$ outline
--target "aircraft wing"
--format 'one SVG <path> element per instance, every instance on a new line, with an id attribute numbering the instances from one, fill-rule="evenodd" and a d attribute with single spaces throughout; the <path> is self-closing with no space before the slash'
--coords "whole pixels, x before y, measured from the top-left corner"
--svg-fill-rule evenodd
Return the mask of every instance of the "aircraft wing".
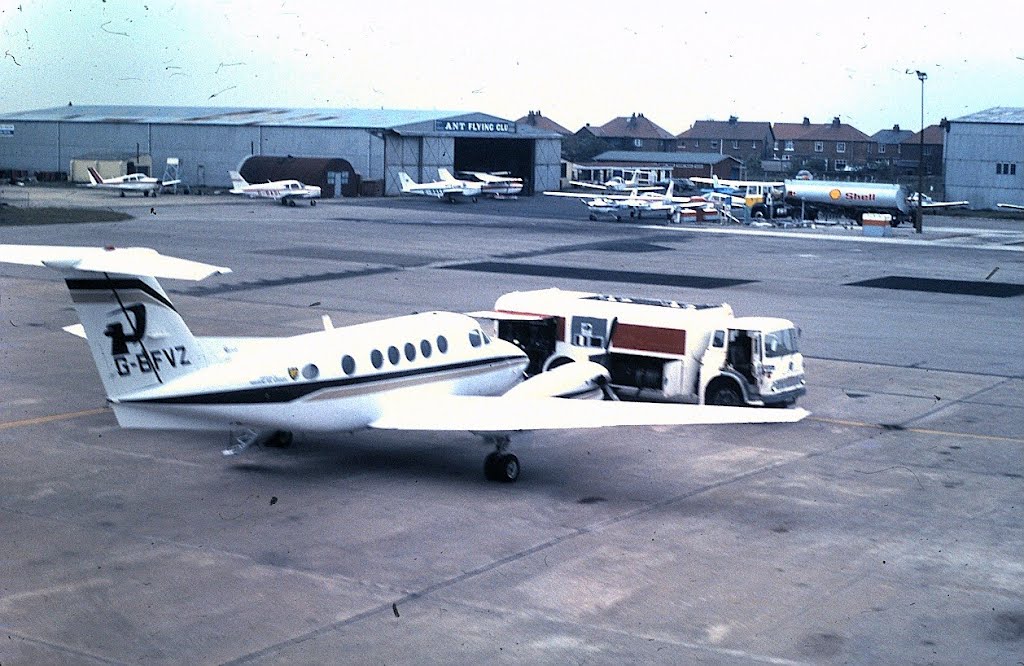
<path id="1" fill-rule="evenodd" d="M 550 397 L 420 396 L 392 399 L 385 404 L 380 416 L 367 427 L 375 429 L 417 431 L 468 431 L 480 433 L 652 425 L 695 425 L 761 423 L 790 423 L 802 420 L 809 413 L 802 409 L 772 409 L 613 401 L 584 400 Z"/>
<path id="2" fill-rule="evenodd" d="M 583 199 L 596 199 L 619 200 L 624 200 L 632 198 L 632 195 L 620 194 L 599 194 L 572 192 L 550 191 L 544 191 L 543 195 Z"/>
<path id="3" fill-rule="evenodd" d="M 1005 203 L 997 203 L 997 207 L 1004 208 L 1015 210 L 1024 210 L 1024 206 L 1015 204 Z"/>
<path id="4" fill-rule="evenodd" d="M 230 273 L 232 269 L 163 255 L 153 249 L 140 247 L 112 248 L 28 245 L 0 245 L 0 262 L 34 266 L 43 266 L 58 269 L 147 276 L 198 281 L 215 274 Z"/>
<path id="5" fill-rule="evenodd" d="M 593 189 L 604 190 L 608 190 L 609 188 L 603 185 L 579 181 L 569 181 L 571 185 L 587 188 Z"/>
<path id="6" fill-rule="evenodd" d="M 956 207 L 964 206 L 969 205 L 969 201 L 957 201 L 955 202 L 926 202 L 921 206 L 925 209 L 935 208 Z"/>

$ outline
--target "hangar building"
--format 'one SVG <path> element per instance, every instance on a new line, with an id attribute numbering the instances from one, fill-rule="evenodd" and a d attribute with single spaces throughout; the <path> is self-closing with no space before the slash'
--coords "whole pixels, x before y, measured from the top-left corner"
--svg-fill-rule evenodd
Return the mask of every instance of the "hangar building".
<path id="1" fill-rule="evenodd" d="M 997 202 L 1024 205 L 1024 108 L 995 107 L 948 121 L 948 131 L 945 141 L 945 195 L 948 200 L 968 200 L 972 209 L 995 209 Z"/>
<path id="2" fill-rule="evenodd" d="M 177 158 L 177 175 L 187 186 L 229 187 L 228 170 L 238 170 L 260 180 L 297 177 L 287 172 L 290 167 L 301 174 L 300 180 L 322 187 L 325 197 L 365 193 L 399 194 L 398 172 L 405 171 L 419 182 L 437 180 L 437 167 L 453 170 L 507 171 L 527 182 L 527 192 L 558 188 L 562 137 L 556 133 L 482 113 L 432 110 L 322 109 L 127 106 L 70 106 L 0 115 L 0 172 L 37 176 L 47 180 L 65 180 L 84 170 L 74 168 L 77 160 L 96 162 L 96 155 L 123 155 L 123 173 L 151 164 L 154 176 L 161 177 L 169 158 Z"/>

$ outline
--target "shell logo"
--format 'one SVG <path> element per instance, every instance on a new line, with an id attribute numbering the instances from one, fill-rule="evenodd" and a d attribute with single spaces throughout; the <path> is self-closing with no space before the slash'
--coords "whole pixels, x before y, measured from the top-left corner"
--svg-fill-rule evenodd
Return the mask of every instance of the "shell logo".
<path id="1" fill-rule="evenodd" d="M 841 196 L 841 192 L 837 187 L 829 191 L 829 197 L 833 200 L 838 200 Z"/>

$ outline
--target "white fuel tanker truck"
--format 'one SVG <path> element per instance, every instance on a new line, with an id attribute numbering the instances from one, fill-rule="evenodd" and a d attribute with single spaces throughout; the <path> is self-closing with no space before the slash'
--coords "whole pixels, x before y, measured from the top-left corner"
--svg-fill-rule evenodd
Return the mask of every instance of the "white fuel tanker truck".
<path id="1" fill-rule="evenodd" d="M 865 213 L 878 213 L 892 215 L 891 224 L 894 228 L 903 222 L 911 222 L 914 207 L 908 200 L 907 187 L 897 184 L 802 180 L 785 180 L 784 185 L 784 199 L 794 217 L 802 215 L 804 219 L 815 220 L 820 213 L 833 212 L 850 218 L 860 224 Z"/>

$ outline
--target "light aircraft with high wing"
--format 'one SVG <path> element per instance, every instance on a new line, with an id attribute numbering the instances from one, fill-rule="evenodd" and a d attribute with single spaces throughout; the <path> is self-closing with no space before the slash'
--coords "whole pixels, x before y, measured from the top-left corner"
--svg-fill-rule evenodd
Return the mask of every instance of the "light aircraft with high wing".
<path id="1" fill-rule="evenodd" d="M 171 180 L 165 181 L 139 173 L 133 173 L 122 176 L 104 179 L 94 167 L 88 167 L 87 171 L 91 182 L 83 187 L 119 191 L 121 197 L 125 197 L 127 192 L 141 192 L 143 196 L 158 195 L 162 188 L 172 186 L 182 182 L 178 180 Z"/>
<path id="2" fill-rule="evenodd" d="M 483 436 L 494 448 L 485 461 L 486 477 L 511 483 L 520 475 L 519 459 L 508 451 L 512 434 L 529 430 L 593 428 L 611 426 L 675 425 L 797 422 L 808 413 L 801 409 L 770 410 L 734 407 L 580 400 L 571 396 L 605 394 L 610 376 L 605 366 L 584 359 L 525 379 L 529 358 L 519 346 L 484 334 L 476 320 L 461 313 L 432 311 L 335 328 L 325 316 L 322 330 L 281 338 L 201 337 L 193 334 L 156 278 L 196 280 L 230 272 L 229 268 L 168 256 L 146 247 L 116 248 L 0 245 L 0 262 L 51 268 L 62 275 L 81 323 L 65 329 L 86 339 L 117 423 L 126 428 L 232 432 L 234 445 L 223 453 L 232 456 L 267 438 L 290 442 L 292 432 L 343 433 L 369 429 L 405 431 L 468 431 Z"/>
<path id="3" fill-rule="evenodd" d="M 481 193 L 496 198 L 514 197 L 522 192 L 524 185 L 524 179 L 512 176 L 507 172 L 492 172 L 464 171 L 459 173 L 482 183 Z M 445 174 L 451 175 L 446 169 L 440 176 L 445 179 Z"/>
<path id="4" fill-rule="evenodd" d="M 596 197 L 590 194 L 575 192 L 545 191 L 545 195 L 580 199 L 587 207 L 592 221 L 602 214 L 614 217 L 618 222 L 626 212 L 629 217 L 642 218 L 645 213 L 671 217 L 676 211 L 687 208 L 696 208 L 708 205 L 708 201 L 700 197 L 682 197 L 673 195 L 674 182 L 670 182 L 664 192 L 641 192 L 635 189 L 626 194 L 607 194 Z"/>
<path id="5" fill-rule="evenodd" d="M 656 186 L 642 186 L 639 182 L 640 170 L 635 170 L 630 178 L 627 180 L 620 176 L 615 176 L 601 184 L 578 181 L 568 181 L 573 185 L 580 187 L 615 192 L 627 192 L 633 190 L 638 190 L 642 191 L 660 189 Z"/>
<path id="6" fill-rule="evenodd" d="M 455 178 L 447 169 L 439 168 L 440 180 L 427 183 L 416 183 L 406 172 L 399 172 L 399 177 L 402 193 L 407 194 L 433 197 L 446 200 L 451 203 L 468 200 L 476 203 L 483 192 L 483 183 L 478 181 L 468 181 Z"/>
<path id="7" fill-rule="evenodd" d="M 289 179 L 256 184 L 249 184 L 238 171 L 229 171 L 229 175 L 232 181 L 232 188 L 229 193 L 244 195 L 250 198 L 265 198 L 280 202 L 284 205 L 295 207 L 298 200 L 308 200 L 311 206 L 316 206 L 316 200 L 321 197 L 322 191 L 319 186 L 307 185 L 297 180 Z"/>

